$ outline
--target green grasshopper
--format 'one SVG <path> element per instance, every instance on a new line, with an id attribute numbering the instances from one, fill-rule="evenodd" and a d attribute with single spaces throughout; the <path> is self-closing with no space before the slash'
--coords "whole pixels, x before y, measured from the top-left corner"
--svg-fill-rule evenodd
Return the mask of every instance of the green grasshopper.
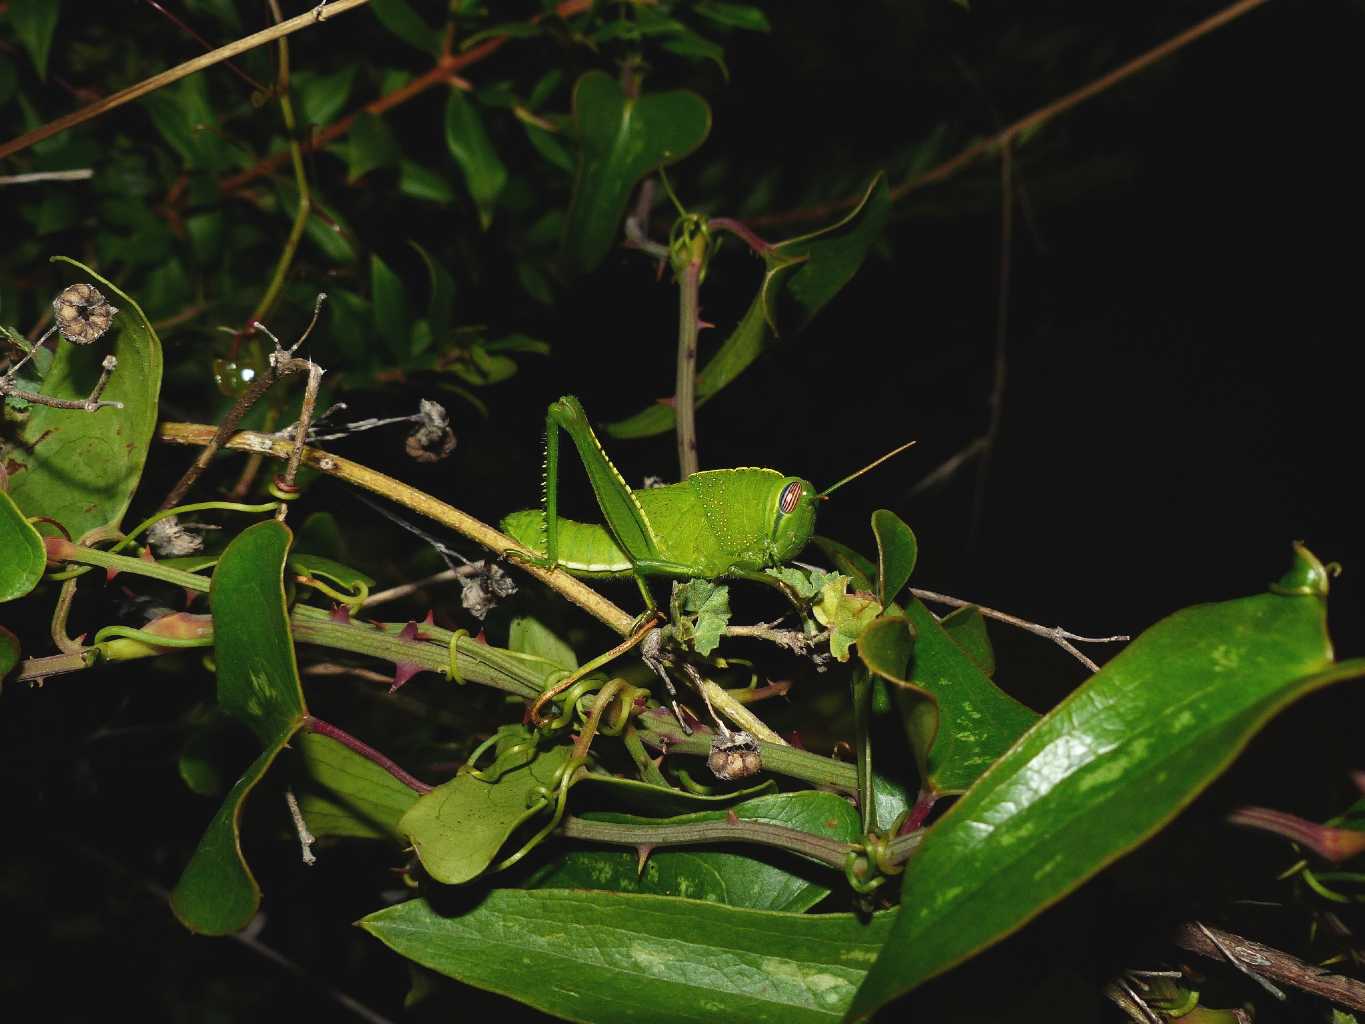
<path id="1" fill-rule="evenodd" d="M 648 625 L 657 620 L 657 609 L 644 577 L 653 576 L 680 578 L 745 578 L 781 588 L 782 584 L 762 570 L 778 567 L 803 551 L 814 531 L 817 504 L 831 492 L 909 446 L 905 444 L 820 493 L 810 481 L 763 468 L 739 468 L 696 472 L 680 483 L 636 490 L 630 488 L 606 455 L 577 397 L 565 396 L 550 405 L 547 414 L 544 508 L 514 512 L 501 520 L 502 531 L 536 554 L 535 564 L 590 578 L 634 576 L 648 606 Z M 566 432 L 576 445 L 606 524 L 581 523 L 558 516 L 559 431 Z M 580 677 L 640 642 L 648 633 L 637 630 L 625 642 L 545 691 L 528 709 L 528 721 L 540 725 L 540 708 Z M 646 658 L 673 694 L 674 689 L 657 656 Z M 690 732 L 674 700 L 674 709 L 685 729 Z"/>
<path id="2" fill-rule="evenodd" d="M 631 490 L 607 456 L 577 398 L 566 395 L 549 406 L 547 417 L 544 508 L 515 512 L 502 519 L 501 530 L 537 554 L 540 565 L 591 578 L 635 576 L 652 611 L 655 605 L 642 577 L 702 578 L 745 578 L 773 585 L 774 579 L 762 570 L 783 565 L 804 550 L 814 531 L 817 504 L 837 488 L 905 448 L 906 444 L 820 493 L 810 481 L 762 467 L 699 471 L 678 484 Z M 577 449 L 607 524 L 576 522 L 558 516 L 559 430 L 567 432 Z"/>

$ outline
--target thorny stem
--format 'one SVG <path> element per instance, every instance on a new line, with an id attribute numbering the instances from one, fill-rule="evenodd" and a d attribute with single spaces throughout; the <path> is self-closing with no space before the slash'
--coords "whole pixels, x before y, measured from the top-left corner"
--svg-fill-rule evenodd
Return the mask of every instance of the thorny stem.
<path id="1" fill-rule="evenodd" d="M 511 551 L 521 555 L 516 564 L 623 636 L 629 635 L 634 619 L 628 613 L 569 574 L 558 570 L 543 569 L 529 561 L 539 557 L 514 540 L 471 516 L 413 487 L 363 465 L 312 447 L 304 447 L 301 460 L 312 468 L 387 498 L 460 533 L 498 555 Z M 230 449 L 261 453 L 276 458 L 288 458 L 294 446 L 292 442 L 258 433 L 243 431 L 227 439 L 223 445 Z M 168 422 L 160 424 L 158 435 L 161 440 L 172 443 L 206 445 L 215 438 L 215 428 L 206 425 Z"/>
<path id="2" fill-rule="evenodd" d="M 1226 962 L 1229 950 L 1238 962 L 1266 978 L 1301 989 L 1357 1012 L 1365 1011 L 1365 982 L 1331 973 L 1279 950 L 1223 930 L 1201 925 L 1197 922 L 1187 922 L 1180 926 L 1174 937 L 1175 945 L 1211 959 Z"/>
<path id="3" fill-rule="evenodd" d="M 996 152 L 1009 143 L 1027 134 L 1052 118 L 1067 111 L 1167 57 L 1191 43 L 1267 2 L 1267 0 L 1238 0 L 1220 11 L 1106 74 L 1017 120 L 998 133 L 977 141 L 950 159 L 929 170 L 909 179 L 891 190 L 892 201 L 899 201 L 918 189 L 945 180 L 982 157 Z M 750 224 L 767 226 L 824 219 L 854 206 L 862 196 L 856 195 L 791 211 L 757 216 L 748 219 Z"/>
<path id="4" fill-rule="evenodd" d="M 830 787 L 851 794 L 857 793 L 856 766 L 790 746 L 758 740 L 762 768 L 767 771 Z M 704 727 L 697 728 L 691 736 L 685 735 L 677 722 L 664 709 L 655 709 L 641 714 L 636 722 L 640 737 L 650 747 L 668 753 L 678 753 L 707 757 L 711 751 L 711 729 Z"/>
<path id="5" fill-rule="evenodd" d="M 197 57 L 92 103 L 81 109 L 47 123 L 0 146 L 0 159 L 10 156 L 65 130 L 85 122 L 204 69 L 260 46 L 368 3 L 370 0 L 333 0 L 324 7 L 315 7 L 300 15 Z"/>
<path id="6" fill-rule="evenodd" d="M 357 738 L 345 732 L 339 728 L 313 716 L 308 716 L 301 726 L 307 731 L 333 739 L 385 770 L 393 777 L 419 794 L 431 793 L 433 787 L 419 780 L 404 770 L 394 761 Z"/>
<path id="7" fill-rule="evenodd" d="M 623 824 L 565 816 L 558 833 L 567 838 L 625 846 L 680 846 L 724 842 L 745 842 L 785 849 L 841 870 L 853 845 L 794 829 L 762 822 L 737 819 L 661 825 Z"/>
<path id="8" fill-rule="evenodd" d="M 699 290 L 701 265 L 697 259 L 688 262 L 679 276 L 679 322 L 676 379 L 674 402 L 677 447 L 680 467 L 680 479 L 686 480 L 699 469 L 695 420 L 697 348 L 700 325 L 699 320 Z"/>
<path id="9" fill-rule="evenodd" d="M 1052 640 L 1094 672 L 1099 671 L 1099 666 L 1073 646 L 1070 641 L 1094 643 L 1126 642 L 1131 638 L 1127 635 L 1117 635 L 1106 637 L 1087 637 L 1078 635 L 1059 627 L 1050 627 L 1039 625 L 1009 614 L 961 599 L 917 588 L 910 588 L 910 592 L 921 600 L 957 607 L 975 607 L 984 617 L 998 620 Z"/>

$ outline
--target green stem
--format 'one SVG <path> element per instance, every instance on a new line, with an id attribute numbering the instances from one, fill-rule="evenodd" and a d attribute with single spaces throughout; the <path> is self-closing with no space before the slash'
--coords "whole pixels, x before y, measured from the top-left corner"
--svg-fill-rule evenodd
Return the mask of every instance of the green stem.
<path id="1" fill-rule="evenodd" d="M 856 795 L 858 786 L 855 766 L 790 746 L 774 744 L 758 740 L 762 768 L 767 771 L 800 779 L 815 785 L 826 786 Z M 656 709 L 639 715 L 637 723 L 641 739 L 649 746 L 672 753 L 680 753 L 705 757 L 710 755 L 712 731 L 708 728 L 698 727 L 691 736 L 685 735 L 676 721 L 664 710 Z"/>
<path id="2" fill-rule="evenodd" d="M 651 825 L 611 823 L 566 815 L 559 831 L 564 837 L 634 847 L 694 845 L 722 842 L 743 842 L 780 848 L 841 870 L 849 853 L 855 847 L 847 843 L 764 822 L 723 820 L 682 824 Z"/>
<path id="3" fill-rule="evenodd" d="M 145 576 L 198 592 L 207 593 L 210 588 L 210 580 L 204 576 L 169 567 L 156 562 L 77 545 L 62 538 L 45 538 L 48 561 L 72 562 Z"/>
<path id="4" fill-rule="evenodd" d="M 859 667 L 854 670 L 851 683 L 855 738 L 855 762 L 859 805 L 861 812 L 863 834 L 872 834 L 878 831 L 873 784 L 872 755 L 870 734 L 872 710 L 872 680 L 866 668 Z"/>
<path id="5" fill-rule="evenodd" d="M 282 36 L 278 39 L 279 63 L 276 84 L 298 196 L 298 207 L 287 239 L 267 289 L 247 323 L 263 320 L 268 316 L 283 287 L 311 213 L 311 194 L 304 168 L 302 150 L 297 138 L 296 122 L 289 92 L 289 53 L 287 40 Z M 277 0 L 268 1 L 277 24 L 283 20 Z"/>

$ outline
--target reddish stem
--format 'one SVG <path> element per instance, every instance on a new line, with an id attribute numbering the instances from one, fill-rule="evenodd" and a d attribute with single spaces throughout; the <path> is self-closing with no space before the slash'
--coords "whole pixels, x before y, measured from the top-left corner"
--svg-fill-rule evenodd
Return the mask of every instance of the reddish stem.
<path id="1" fill-rule="evenodd" d="M 416 792 L 424 795 L 432 791 L 433 787 L 417 779 L 408 773 L 390 758 L 335 726 L 313 716 L 309 716 L 305 721 L 304 728 L 311 732 L 330 737 L 385 770 L 396 779 Z"/>

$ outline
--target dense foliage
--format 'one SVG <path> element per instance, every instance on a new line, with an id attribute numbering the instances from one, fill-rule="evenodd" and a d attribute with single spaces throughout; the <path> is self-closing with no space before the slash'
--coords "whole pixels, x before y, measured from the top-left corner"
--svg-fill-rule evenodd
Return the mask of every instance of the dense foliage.
<path id="1" fill-rule="evenodd" d="M 1326 408 L 1348 377 L 1310 384 L 1335 358 L 1298 312 L 1310 293 L 1282 274 L 1302 382 L 1276 362 L 1237 378 L 1248 352 L 1181 336 L 1187 277 L 1147 289 L 1154 255 L 1204 271 L 1219 301 L 1246 286 L 1152 229 L 1165 146 L 1214 130 L 1133 115 L 1191 104 L 1189 66 L 1255 63 L 1238 21 L 1191 52 L 1131 66 L 1097 112 L 1079 86 L 1194 22 L 1135 14 L 1102 26 L 1061 4 L 1035 27 L 940 1 L 851 8 L 844 17 L 714 0 L 486 6 L 459 0 L 334 0 L 309 11 L 201 0 L 133 5 L 102 17 L 54 0 L 0 3 L 0 220 L 0 670 L 6 801 L 16 828 L 3 883 L 24 924 L 28 957 L 0 970 L 0 995 L 38 992 L 45 972 L 91 971 L 90 992 L 50 990 L 61 1014 L 141 994 L 161 1017 L 335 1011 L 446 1016 L 478 990 L 571 1020 L 863 1020 L 898 998 L 914 1013 L 996 1020 L 1041 1008 L 1065 1018 L 1244 1020 L 1249 1007 L 1308 1021 L 1365 1009 L 1358 973 L 1365 801 L 1349 722 L 1360 705 L 1359 623 L 1327 608 L 1359 608 Z M 1277 945 L 1266 962 L 1220 967 L 1215 925 Z M 267 38 L 144 89 L 154 74 L 258 31 Z M 1272 313 L 1219 308 L 1221 332 L 1275 331 Z M 1097 641 L 1029 619 L 1132 636 Z M 1295 988 L 1282 1005 L 1245 972 Z M 1130 308 L 1094 296 L 1136 281 Z M 191 935 L 237 937 L 230 954 Z"/>

